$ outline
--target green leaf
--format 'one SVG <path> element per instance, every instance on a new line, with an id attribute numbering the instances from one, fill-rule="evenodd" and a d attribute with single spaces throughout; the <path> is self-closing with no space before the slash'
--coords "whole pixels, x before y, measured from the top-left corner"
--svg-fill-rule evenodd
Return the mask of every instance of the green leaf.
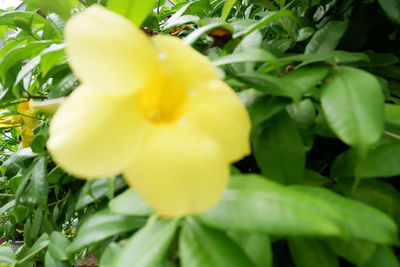
<path id="1" fill-rule="evenodd" d="M 335 182 L 331 179 L 330 179 L 311 169 L 305 169 L 304 175 L 303 179 L 301 183 L 302 185 L 315 186 L 322 186 Z"/>
<path id="2" fill-rule="evenodd" d="M 120 14 L 125 17 L 132 21 L 135 25 L 140 26 L 144 22 L 146 18 L 155 6 L 157 0 L 145 0 L 147 1 L 139 0 L 108 0 L 107 5 L 108 8 L 113 11 Z"/>
<path id="3" fill-rule="evenodd" d="M 336 194 L 328 189 L 296 185 L 296 186 L 291 187 L 309 195 L 326 201 L 346 218 L 345 222 L 345 226 L 350 237 L 357 239 L 361 239 L 383 244 L 393 244 L 397 242 L 397 225 L 387 215 L 376 209 L 354 200 L 352 200 Z"/>
<path id="4" fill-rule="evenodd" d="M 255 31 L 264 27 L 273 22 L 277 21 L 282 18 L 289 18 L 294 19 L 295 17 L 291 11 L 282 9 L 283 10 L 281 10 L 277 12 L 271 12 L 263 18 L 259 20 L 255 23 L 245 28 L 244 30 L 234 34 L 233 37 L 234 39 L 248 35 Z"/>
<path id="5" fill-rule="evenodd" d="M 39 8 L 45 11 L 57 13 L 61 18 L 68 19 L 71 15 L 71 13 L 72 9 L 76 8 L 78 3 L 78 0 L 54 0 L 50 1 L 44 0 L 22 0 L 25 2 L 37 8 Z"/>
<path id="6" fill-rule="evenodd" d="M 65 76 L 49 93 L 49 99 L 53 99 L 62 97 L 66 96 L 72 92 L 78 85 L 78 80 L 74 73 L 72 73 Z"/>
<path id="7" fill-rule="evenodd" d="M 266 121 L 273 116 L 284 109 L 287 105 L 292 102 L 287 98 L 282 97 L 274 96 L 263 95 L 255 99 L 255 101 L 248 106 L 248 109 L 252 123 L 253 127 L 254 128 L 259 125 Z"/>
<path id="8" fill-rule="evenodd" d="M 79 195 L 75 209 L 78 210 L 83 208 L 87 205 L 95 201 L 107 196 L 109 190 L 106 177 L 102 179 L 92 180 L 87 181 L 81 190 L 79 194 Z M 121 189 L 125 184 L 124 180 L 120 177 L 118 177 L 114 179 L 114 189 L 115 191 Z"/>
<path id="9" fill-rule="evenodd" d="M 271 95 L 288 97 L 296 101 L 300 99 L 301 95 L 301 89 L 294 84 L 290 81 L 275 77 L 270 75 L 258 73 L 244 73 L 242 74 L 238 74 L 236 77 L 238 80 L 246 84 L 246 86 L 253 88 L 260 91 Z"/>
<path id="10" fill-rule="evenodd" d="M 298 131 L 295 125 L 286 112 L 280 112 L 265 123 L 265 125 L 253 150 L 256 160 L 264 176 L 284 184 L 288 184 L 299 183 L 303 176 L 305 165 L 305 153 L 302 141 Z"/>
<path id="11" fill-rule="evenodd" d="M 396 256 L 392 249 L 386 246 L 381 246 L 383 247 L 378 247 L 373 255 L 366 264 L 365 264 L 361 267 L 375 267 L 379 266 L 392 267 L 399 267 L 400 265 Z"/>
<path id="12" fill-rule="evenodd" d="M 30 174 L 30 182 L 28 188 L 28 193 L 27 202 L 38 205 L 47 203 L 48 191 L 49 191 L 48 187 L 48 183 L 46 178 L 47 172 L 47 162 L 46 157 L 42 156 L 35 159 L 34 166 Z"/>
<path id="13" fill-rule="evenodd" d="M 365 63 L 369 63 L 370 61 L 369 57 L 363 53 L 359 53 L 343 51 L 330 51 L 330 52 L 314 54 L 300 54 L 282 57 L 278 58 L 278 62 L 284 65 L 293 62 L 304 62 L 299 66 L 319 62 L 326 62 L 332 64 L 353 63 L 357 63 L 361 62 Z"/>
<path id="14" fill-rule="evenodd" d="M 282 79 L 287 80 L 294 84 L 301 89 L 302 95 L 306 94 L 324 79 L 328 74 L 330 70 L 330 67 L 323 65 L 314 65 L 312 66 L 308 66 L 296 69 L 287 73 Z"/>
<path id="15" fill-rule="evenodd" d="M 355 173 L 356 177 L 363 178 L 377 178 L 392 177 L 400 174 L 400 142 L 397 140 L 394 141 L 380 144 L 369 151 L 366 157 L 358 161 L 355 167 Z"/>
<path id="16" fill-rule="evenodd" d="M 116 197 L 109 202 L 109 207 L 112 212 L 118 214 L 128 215 L 145 216 L 150 215 L 153 211 L 152 207 L 137 193 L 132 189 L 129 188 L 121 194 Z"/>
<path id="17" fill-rule="evenodd" d="M 203 26 L 197 29 L 192 32 L 187 36 L 183 39 L 184 43 L 188 45 L 191 45 L 196 41 L 204 34 L 213 30 L 222 28 L 227 30 L 231 32 L 231 34 L 234 30 L 232 26 L 228 24 L 224 23 L 210 23 L 210 24 Z"/>
<path id="18" fill-rule="evenodd" d="M 40 56 L 37 56 L 31 60 L 25 65 L 22 67 L 18 74 L 13 87 L 17 86 L 21 81 L 23 81 L 26 76 L 32 76 L 32 73 L 40 63 Z"/>
<path id="19" fill-rule="evenodd" d="M 224 22 L 225 22 L 228 16 L 236 1 L 237 0 L 226 0 L 223 7 L 221 17 L 221 21 Z"/>
<path id="20" fill-rule="evenodd" d="M 383 96 L 379 82 L 374 76 L 364 71 L 358 69 L 347 67 L 338 67 L 335 73 L 329 76 L 328 80 L 322 87 L 321 101 L 323 110 L 327 120 L 331 128 L 344 143 L 363 149 L 378 141 L 383 131 L 383 119 L 384 115 Z"/>
<path id="21" fill-rule="evenodd" d="M 166 253 L 170 243 L 176 231 L 178 220 L 166 220 L 162 219 L 155 221 L 149 221 L 147 225 L 139 231 L 131 238 L 118 256 L 113 266 L 114 267 L 156 267 L 161 261 Z"/>
<path id="22" fill-rule="evenodd" d="M 88 218 L 79 226 L 78 231 L 76 238 L 69 247 L 68 249 L 70 252 L 77 251 L 89 245 L 103 240 L 107 238 L 118 234 L 123 233 L 137 229 L 141 227 L 144 223 L 143 219 L 131 216 L 125 216 L 117 214 L 111 213 L 107 208 L 96 213 Z"/>
<path id="23" fill-rule="evenodd" d="M 228 55 L 220 57 L 213 61 L 213 65 L 216 66 L 220 66 L 234 63 L 247 62 L 267 62 L 271 64 L 275 64 L 276 60 L 275 56 L 269 52 L 261 49 L 254 48 L 249 50 Z"/>
<path id="24" fill-rule="evenodd" d="M 375 252 L 377 247 L 376 244 L 369 241 L 361 240 L 343 240 L 335 238 L 325 240 L 329 246 L 336 254 L 357 266 L 363 265 L 372 257 Z"/>
<path id="25" fill-rule="evenodd" d="M 248 267 L 254 266 L 250 260 L 239 246 L 222 232 L 205 226 L 200 224 L 193 219 L 190 218 L 185 221 L 179 242 L 182 264 L 183 267 L 223 266 Z"/>
<path id="26" fill-rule="evenodd" d="M 59 45 L 54 45 L 50 47 L 43 50 L 40 55 L 41 57 L 40 63 L 41 73 L 42 77 L 45 77 L 47 74 L 56 64 L 64 62 L 66 59 L 64 50 L 65 46 L 64 44 L 57 44 Z"/>
<path id="27" fill-rule="evenodd" d="M 11 263 L 15 262 L 16 258 L 14 253 L 10 247 L 2 246 L 0 246 L 0 263 Z"/>
<path id="28" fill-rule="evenodd" d="M 385 103 L 384 110 L 385 108 L 385 121 L 391 123 L 395 124 L 400 125 L 400 105 L 391 104 Z"/>
<path id="29" fill-rule="evenodd" d="M 5 54 L 0 61 L 0 77 L 4 84 L 5 83 L 7 75 L 8 70 L 24 59 L 29 58 L 36 55 L 45 48 L 49 46 L 55 42 L 51 41 L 45 40 L 47 41 L 39 41 L 31 42 L 27 44 L 18 46 L 18 47 L 12 49 Z"/>
<path id="30" fill-rule="evenodd" d="M 71 265 L 66 262 L 60 261 L 53 258 L 49 251 L 47 251 L 45 257 L 45 266 L 58 267 L 67 267 Z"/>
<path id="31" fill-rule="evenodd" d="M 339 267 L 339 263 L 338 258 L 329 247 L 318 239 L 293 238 L 289 238 L 288 243 L 292 257 L 295 263 L 296 267 Z"/>
<path id="32" fill-rule="evenodd" d="M 199 1 L 200 0 L 195 0 L 189 2 L 184 5 L 174 14 L 170 17 L 164 25 L 164 26 L 163 30 L 167 30 L 190 22 L 195 22 L 199 21 L 200 18 L 196 16 L 190 15 L 183 15 L 190 6 L 195 3 Z"/>
<path id="33" fill-rule="evenodd" d="M 103 267 L 113 267 L 113 263 L 115 259 L 117 254 L 121 251 L 121 247 L 116 243 L 113 242 L 109 244 L 102 254 L 100 260 L 100 266 Z"/>
<path id="34" fill-rule="evenodd" d="M 353 187 L 353 182 L 346 179 L 345 181 L 339 180 L 339 188 L 343 191 L 346 196 L 353 198 L 375 208 L 379 209 L 387 214 L 392 217 L 399 227 L 400 224 L 400 192 L 390 184 L 382 181 L 370 179 L 368 180 L 362 180 L 359 184 L 355 190 Z"/>
<path id="35" fill-rule="evenodd" d="M 52 232 L 52 233 L 50 237 L 50 243 L 48 249 L 48 251 L 53 259 L 62 261 L 70 259 L 70 255 L 66 249 L 71 243 L 64 235 L 59 232 L 56 231 Z"/>
<path id="36" fill-rule="evenodd" d="M 5 25 L 13 27 L 19 27 L 23 26 L 19 23 L 22 21 L 25 21 L 29 23 L 29 27 L 34 26 L 32 25 L 38 26 L 41 24 L 46 24 L 46 19 L 39 15 L 31 12 L 17 11 L 12 11 L 10 12 L 5 12 L 1 14 L 0 15 L 0 25 Z M 22 30 L 26 30 L 31 33 L 31 29 L 22 28 L 24 29 Z"/>
<path id="37" fill-rule="evenodd" d="M 331 51 L 335 49 L 339 43 L 340 40 L 344 34 L 348 26 L 348 21 L 330 21 L 324 26 L 316 32 L 308 43 L 305 49 L 305 54 L 322 53 Z"/>
<path id="38" fill-rule="evenodd" d="M 264 178 L 256 175 L 245 175 L 241 176 L 232 176 L 229 187 L 224 193 L 220 202 L 213 209 L 198 217 L 201 221 L 211 226 L 225 230 L 254 231 L 287 236 L 329 236 L 342 235 L 342 222 L 344 218 L 328 203 L 324 201 L 306 194 L 301 193 Z"/>
<path id="39" fill-rule="evenodd" d="M 27 261 L 30 259 L 31 259 L 41 251 L 48 246 L 49 242 L 50 242 L 49 237 L 47 234 L 43 234 L 33 245 L 31 248 L 28 248 L 24 245 L 21 250 L 17 256 L 17 260 L 22 261 Z"/>
<path id="40" fill-rule="evenodd" d="M 268 235 L 260 233 L 253 233 L 245 232 L 231 231 L 227 233 L 229 237 L 235 241 L 243 250 L 252 261 L 256 267 L 272 267 L 272 257 L 273 257 L 270 239 Z"/>
<path id="41" fill-rule="evenodd" d="M 400 24 L 400 2 L 397 0 L 378 0 L 378 2 L 381 7 L 389 18 L 394 22 L 398 24 Z"/>

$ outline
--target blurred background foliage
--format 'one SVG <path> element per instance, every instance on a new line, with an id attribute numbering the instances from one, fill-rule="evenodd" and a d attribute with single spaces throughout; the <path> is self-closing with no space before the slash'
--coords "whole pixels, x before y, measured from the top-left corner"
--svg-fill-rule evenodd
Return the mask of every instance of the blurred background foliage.
<path id="1" fill-rule="evenodd" d="M 308 267 L 361 266 L 365 267 L 398 266 L 398 227 L 400 223 L 400 198 L 398 178 L 400 174 L 400 27 L 400 2 L 396 0 L 170 0 L 147 1 L 130 0 L 26 0 L 17 7 L 0 11 L 0 244 L 0 266 L 101 266 L 212 267 L 287 266 Z M 117 176 L 93 181 L 78 180 L 66 173 L 55 164 L 46 150 L 50 112 L 79 85 L 79 81 L 71 71 L 64 49 L 63 30 L 68 17 L 93 4 L 100 4 L 128 18 L 150 36 L 161 34 L 177 36 L 211 59 L 220 75 L 238 94 L 249 110 L 252 122 L 252 155 L 233 165 L 231 184 L 217 206 L 202 216 L 172 220 L 161 219 L 153 215 L 150 207 Z M 26 103 L 40 111 L 34 113 L 23 113 L 22 108 Z M 31 139 L 23 143 L 28 137 L 27 128 L 32 130 Z M 27 117 L 34 120 L 33 126 L 27 122 Z"/>

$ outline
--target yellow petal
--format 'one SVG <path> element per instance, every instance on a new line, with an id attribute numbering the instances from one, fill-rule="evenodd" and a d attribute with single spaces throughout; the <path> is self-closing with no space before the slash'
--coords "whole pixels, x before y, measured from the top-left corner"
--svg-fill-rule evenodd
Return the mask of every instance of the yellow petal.
<path id="1" fill-rule="evenodd" d="M 227 185 L 229 172 L 229 167 L 219 146 L 206 134 L 199 129 L 189 127 L 188 125 L 164 124 L 153 129 L 143 144 L 132 162 L 124 173 L 126 180 L 144 199 L 148 201 L 159 214 L 166 217 L 177 217 L 202 213 L 206 211 L 217 203 Z"/>
<path id="2" fill-rule="evenodd" d="M 50 137 L 47 146 L 55 161 L 64 169 L 68 172 L 80 177 L 87 178 L 91 178 L 114 175 L 122 172 L 130 161 L 135 151 L 134 149 L 141 138 L 143 133 L 144 121 L 142 117 L 134 108 L 134 100 L 132 96 L 128 97 L 102 94 L 94 90 L 81 86 L 74 91 L 60 107 L 51 122 L 49 131 Z"/>
<path id="3" fill-rule="evenodd" d="M 30 146 L 35 136 L 31 128 L 23 126 L 21 132 L 21 140 L 22 138 L 21 144 L 22 148 L 25 148 Z"/>
<path id="4" fill-rule="evenodd" d="M 167 73 L 180 80 L 188 87 L 201 81 L 216 79 L 218 79 L 218 76 L 214 68 L 208 58 L 198 52 L 190 46 L 186 45 L 177 37 L 165 36 L 160 36 L 151 37 L 153 42 L 157 48 L 162 54 L 161 59 L 164 59 L 164 66 Z"/>
<path id="5" fill-rule="evenodd" d="M 238 160 L 250 153 L 250 145 L 249 138 L 251 127 L 250 120 L 246 109 L 234 91 L 226 84 L 219 80 L 197 84 L 190 92 L 182 119 L 201 127 L 209 133 L 221 146 L 226 155 L 228 161 L 233 162 Z"/>
<path id="6" fill-rule="evenodd" d="M 34 117 L 36 116 L 34 111 L 30 106 L 30 102 L 23 102 L 19 104 L 17 108 L 18 113 L 21 114 L 20 117 L 23 121 L 24 124 L 28 127 L 32 129 L 36 127 L 38 124 L 38 120 Z"/>
<path id="7" fill-rule="evenodd" d="M 65 31 L 66 47 L 70 60 L 70 64 L 74 71 L 83 82 L 89 85 L 92 89 L 99 90 L 112 94 L 123 94 L 130 93 L 134 91 L 148 83 L 156 84 L 159 82 L 160 62 L 157 53 L 149 39 L 140 29 L 136 27 L 128 20 L 98 5 L 94 5 L 73 17 L 67 24 Z"/>

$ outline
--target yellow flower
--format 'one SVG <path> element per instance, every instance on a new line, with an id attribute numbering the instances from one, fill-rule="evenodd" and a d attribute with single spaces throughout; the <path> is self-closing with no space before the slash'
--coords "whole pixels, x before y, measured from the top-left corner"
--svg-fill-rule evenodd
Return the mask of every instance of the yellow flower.
<path id="1" fill-rule="evenodd" d="M 128 184 L 147 200 L 161 216 L 176 217 L 201 213 L 207 210 L 219 200 L 228 182 L 230 163 L 238 160 L 250 152 L 249 140 L 250 124 L 247 112 L 232 89 L 220 80 L 208 59 L 174 37 L 158 36 L 150 38 L 124 18 L 98 6 L 93 6 L 74 16 L 66 25 L 65 36 L 71 66 L 82 83 L 60 107 L 53 118 L 50 127 L 50 138 L 47 145 L 56 162 L 67 171 L 79 177 L 89 179 L 122 173 Z"/>
<path id="2" fill-rule="evenodd" d="M 3 108 L 0 112 L 0 128 L 6 128 L 17 127 L 17 129 L 20 133 L 22 141 L 21 142 L 21 148 L 29 147 L 34 137 L 33 129 L 37 126 L 38 122 L 36 118 L 35 119 L 35 114 L 34 110 L 30 107 L 30 102 L 23 102 L 18 105 L 17 112 L 20 114 L 8 115 L 12 111 Z"/>

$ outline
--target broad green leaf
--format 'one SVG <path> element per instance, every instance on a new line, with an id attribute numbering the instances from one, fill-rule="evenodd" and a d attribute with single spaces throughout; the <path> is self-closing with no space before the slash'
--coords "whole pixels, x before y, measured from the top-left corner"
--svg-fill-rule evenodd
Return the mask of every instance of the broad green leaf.
<path id="1" fill-rule="evenodd" d="M 245 62 L 267 62 L 273 65 L 276 61 L 276 60 L 275 56 L 267 51 L 260 49 L 254 48 L 256 49 L 253 49 L 224 56 L 220 57 L 213 61 L 213 65 L 216 66 L 220 66 L 234 63 Z"/>
<path id="2" fill-rule="evenodd" d="M 108 0 L 107 5 L 108 8 L 113 11 L 120 14 L 125 17 L 132 21 L 135 25 L 140 26 L 155 6 L 157 0 L 145 0 L 147 1 L 139 0 Z"/>
<path id="3" fill-rule="evenodd" d="M 100 260 L 100 266 L 103 267 L 113 267 L 113 263 L 116 258 L 116 256 L 121 250 L 121 246 L 114 242 L 109 244 L 102 254 Z"/>
<path id="4" fill-rule="evenodd" d="M 0 25 L 5 25 L 13 27 L 25 27 L 20 24 L 22 20 L 29 24 L 27 25 L 30 29 L 23 28 L 23 30 L 27 30 L 29 32 L 31 31 L 30 27 L 34 25 L 46 24 L 46 19 L 39 15 L 31 12 L 17 11 L 11 11 L 9 12 L 5 12 L 1 14 L 0 15 Z"/>
<path id="5" fill-rule="evenodd" d="M 303 176 L 305 165 L 305 153 L 302 141 L 298 131 L 294 123 L 288 115 L 287 112 L 280 112 L 266 122 L 260 135 L 256 145 L 253 149 L 254 154 L 257 162 L 262 171 L 263 175 L 283 184 L 292 184 L 299 183 Z"/>
<path id="6" fill-rule="evenodd" d="M 263 95 L 255 99 L 255 101 L 248 106 L 248 108 L 253 127 L 254 128 L 259 125 L 266 121 L 273 116 L 284 109 L 287 105 L 291 103 L 290 99 L 284 97 L 274 96 Z"/>
<path id="7" fill-rule="evenodd" d="M 278 96 L 282 96 L 291 98 L 296 101 L 300 99 L 301 95 L 301 89 L 294 84 L 290 81 L 275 77 L 270 75 L 258 73 L 244 73 L 242 74 L 238 74 L 236 77 L 238 80 L 246 84 L 247 86 L 268 94 Z"/>
<path id="8" fill-rule="evenodd" d="M 327 120 L 331 128 L 343 142 L 349 145 L 364 149 L 376 142 L 380 137 L 383 131 L 384 110 L 383 101 L 383 96 L 380 84 L 374 76 L 364 71 L 348 67 L 338 67 L 335 73 L 329 76 L 328 80 L 322 87 L 321 101 L 323 110 Z"/>
<path id="9" fill-rule="evenodd" d="M 385 121 L 391 123 L 395 124 L 400 125 L 400 105 L 391 104 L 385 103 L 385 107 L 384 105 L 385 111 Z"/>
<path id="10" fill-rule="evenodd" d="M 292 257 L 295 263 L 296 267 L 339 267 L 339 262 L 338 258 L 332 250 L 325 244 L 318 239 L 304 238 L 289 238 L 288 243 Z"/>
<path id="11" fill-rule="evenodd" d="M 381 210 L 394 219 L 398 226 L 400 225 L 400 195 L 399 191 L 390 184 L 382 181 L 372 179 L 359 181 L 360 182 L 356 189 L 353 188 L 352 181 L 347 181 L 347 179 L 344 181 L 339 180 L 339 188 L 343 191 L 346 196 L 353 198 L 366 204 Z"/>
<path id="12" fill-rule="evenodd" d="M 0 263 L 11 263 L 15 262 L 16 258 L 14 253 L 10 247 L 4 246 L 0 246 Z"/>
<path id="13" fill-rule="evenodd" d="M 369 63 L 370 59 L 367 55 L 363 53 L 359 53 L 343 51 L 330 51 L 330 52 L 314 54 L 300 54 L 287 56 L 278 58 L 278 62 L 279 62 L 285 65 L 292 62 L 303 62 L 301 65 L 311 64 L 317 62 L 325 62 L 337 64 L 348 63 L 358 63 L 360 62 L 365 63 Z"/>
<path id="14" fill-rule="evenodd" d="M 211 23 L 209 24 L 201 27 L 195 30 L 188 35 L 183 40 L 185 44 L 190 45 L 194 43 L 197 40 L 204 34 L 213 30 L 222 28 L 227 30 L 231 32 L 231 34 L 234 30 L 232 26 L 228 24 L 224 23 Z"/>
<path id="15" fill-rule="evenodd" d="M 74 90 L 78 85 L 78 80 L 74 73 L 72 73 L 65 76 L 49 93 L 49 99 L 53 99 L 62 97 L 66 96 Z"/>
<path id="16" fill-rule="evenodd" d="M 315 33 L 311 39 L 308 43 L 305 49 L 305 54 L 322 53 L 331 51 L 335 49 L 339 43 L 339 42 L 346 30 L 348 26 L 348 21 L 330 21 Z"/>
<path id="17" fill-rule="evenodd" d="M 350 149 L 342 153 L 337 156 L 332 165 L 330 175 L 333 178 L 349 178 L 354 176 L 354 169 L 358 159 L 357 151 L 354 149 Z"/>
<path id="18" fill-rule="evenodd" d="M 370 62 L 369 66 L 386 66 L 395 64 L 399 62 L 399 58 L 395 55 L 391 53 L 376 53 L 368 51 L 367 54 L 370 60 Z"/>
<path id="19" fill-rule="evenodd" d="M 14 83 L 14 87 L 18 85 L 27 75 L 32 76 L 32 73 L 40 63 L 40 56 L 37 56 L 31 60 L 25 65 L 21 68 Z"/>
<path id="20" fill-rule="evenodd" d="M 388 143 L 382 143 L 370 150 L 365 158 L 358 161 L 355 167 L 355 173 L 356 177 L 363 178 L 377 178 L 392 177 L 400 174 L 400 142 L 396 140 Z"/>
<path id="21" fill-rule="evenodd" d="M 301 184 L 303 185 L 314 186 L 323 186 L 332 183 L 334 183 L 334 180 L 331 179 L 322 175 L 316 171 L 311 169 L 305 169 L 303 177 Z"/>
<path id="22" fill-rule="evenodd" d="M 346 219 L 344 221 L 347 232 L 353 239 L 361 239 L 383 244 L 395 244 L 397 241 L 397 225 L 387 215 L 372 207 L 366 205 L 361 202 L 346 198 L 335 193 L 327 189 L 321 188 L 296 185 L 292 187 L 294 190 L 298 190 L 301 192 L 328 202 Z"/>
<path id="23" fill-rule="evenodd" d="M 66 59 L 64 50 L 65 46 L 64 44 L 57 44 L 59 45 L 54 45 L 50 47 L 43 50 L 40 54 L 41 58 L 40 63 L 41 74 L 44 78 L 53 66 L 54 67 L 56 64 L 64 62 Z"/>
<path id="24" fill-rule="evenodd" d="M 364 264 L 372 257 L 375 252 L 377 248 L 376 244 L 372 242 L 363 240 L 343 240 L 336 238 L 332 238 L 324 240 L 328 245 L 337 255 L 358 266 Z"/>
<path id="25" fill-rule="evenodd" d="M 178 223 L 178 220 L 167 220 L 161 219 L 156 221 L 150 221 L 130 239 L 125 247 L 121 251 L 114 263 L 113 267 L 156 267 L 162 260 L 176 231 Z"/>
<path id="26" fill-rule="evenodd" d="M 200 0 L 195 0 L 189 2 L 184 5 L 174 14 L 169 18 L 165 24 L 163 29 L 165 30 L 173 28 L 189 22 L 198 21 L 199 17 L 191 15 L 183 15 L 190 6 L 195 3 L 199 1 Z"/>
<path id="27" fill-rule="evenodd" d="M 123 233 L 134 230 L 140 228 L 144 224 L 143 219 L 131 216 L 126 216 L 112 213 L 108 209 L 102 210 L 91 216 L 80 225 L 76 238 L 68 248 L 70 252 L 77 251 L 89 245 L 103 240 L 107 238 L 118 234 Z"/>
<path id="28" fill-rule="evenodd" d="M 39 233 L 40 229 L 42 225 L 43 217 L 43 209 L 40 207 L 39 207 L 33 212 L 32 217 L 32 223 L 28 233 L 29 233 L 31 239 L 34 240 L 36 239 Z"/>
<path id="29" fill-rule="evenodd" d="M 310 89 L 314 88 L 317 84 L 321 83 L 323 79 L 327 76 L 330 69 L 328 66 L 322 65 L 314 65 L 310 66 L 306 66 L 289 72 L 281 79 L 287 80 L 294 84 L 301 89 L 302 95 L 306 94 Z"/>
<path id="30" fill-rule="evenodd" d="M 81 190 L 79 194 L 79 197 L 77 201 L 75 209 L 78 210 L 83 208 L 87 205 L 95 201 L 107 196 L 108 192 L 108 188 L 107 179 L 105 178 L 103 179 L 91 180 L 87 181 Z M 114 179 L 114 190 L 118 190 L 122 188 L 125 184 L 124 180 L 120 177 L 118 177 Z"/>
<path id="31" fill-rule="evenodd" d="M 397 0 L 378 0 L 378 2 L 381 7 L 389 18 L 394 22 L 398 24 L 400 24 L 400 2 Z"/>
<path id="32" fill-rule="evenodd" d="M 20 251 L 17 256 L 17 260 L 22 261 L 27 261 L 35 256 L 41 251 L 48 246 L 49 242 L 50 242 L 49 237 L 45 232 L 39 239 L 38 238 L 31 248 L 29 248 L 24 245 Z"/>
<path id="33" fill-rule="evenodd" d="M 237 244 L 222 232 L 205 226 L 197 222 L 194 219 L 190 218 L 185 221 L 179 242 L 181 256 L 182 266 L 185 267 L 221 266 L 249 267 L 254 266 L 251 261 Z"/>
<path id="34" fill-rule="evenodd" d="M 399 267 L 400 265 L 395 253 L 392 251 L 394 250 L 387 246 L 381 246 L 383 247 L 378 247 L 373 255 L 366 264 L 362 265 L 362 267 L 376 267 L 380 266 L 391 267 Z"/>
<path id="35" fill-rule="evenodd" d="M 263 18 L 259 20 L 255 23 L 245 28 L 244 30 L 234 34 L 233 37 L 234 39 L 248 35 L 255 31 L 264 27 L 273 22 L 277 21 L 282 18 L 288 18 L 293 19 L 295 18 L 292 12 L 291 11 L 282 9 L 282 10 L 275 12 L 271 12 Z"/>
<path id="36" fill-rule="evenodd" d="M 221 17 L 221 21 L 224 22 L 225 22 L 228 16 L 236 1 L 237 0 L 226 0 L 223 7 Z"/>
<path id="37" fill-rule="evenodd" d="M 5 83 L 8 70 L 16 64 L 23 60 L 37 55 L 41 51 L 55 42 L 51 41 L 45 40 L 47 41 L 37 41 L 16 47 L 9 51 L 1 58 L 0 63 L 0 77 L 4 84 Z"/>
<path id="38" fill-rule="evenodd" d="M 38 204 L 43 204 L 47 203 L 48 191 L 49 191 L 48 187 L 48 183 L 46 178 L 47 172 L 47 162 L 46 157 L 42 156 L 36 159 L 30 175 L 30 182 L 28 188 L 28 194 L 27 201 L 30 203 L 40 205 Z"/>
<path id="39" fill-rule="evenodd" d="M 71 265 L 66 262 L 57 260 L 53 258 L 49 251 L 47 251 L 45 257 L 45 266 L 58 267 L 67 267 Z"/>
<path id="40" fill-rule="evenodd" d="M 270 233 L 275 235 L 294 236 L 335 236 L 342 235 L 342 225 L 344 218 L 328 203 L 322 200 L 289 188 L 257 175 L 244 175 L 242 176 L 232 176 L 229 187 L 225 192 L 220 202 L 212 209 L 199 217 L 201 221 L 211 226 L 225 230 L 231 229 L 235 230 Z"/>
<path id="41" fill-rule="evenodd" d="M 256 267 L 272 267 L 272 257 L 273 257 L 270 239 L 268 235 L 259 233 L 254 233 L 233 231 L 229 231 L 228 236 L 236 242 L 243 250 L 252 261 Z"/>
<path id="42" fill-rule="evenodd" d="M 48 251 L 53 259 L 62 261 L 67 260 L 69 259 L 70 255 L 66 249 L 71 243 L 64 235 L 59 232 L 55 231 L 50 235 L 50 243 L 48 249 Z"/>
<path id="43" fill-rule="evenodd" d="M 146 216 L 152 214 L 153 210 L 149 204 L 140 196 L 134 190 L 129 188 L 121 194 L 117 196 L 108 203 L 110 209 L 113 213 L 127 215 Z"/>
<path id="44" fill-rule="evenodd" d="M 76 8 L 78 3 L 78 0 L 54 0 L 50 1 L 46 0 L 23 0 L 24 2 L 41 9 L 45 11 L 52 12 L 56 13 L 64 19 L 68 19 L 71 15 L 71 13 L 72 9 Z"/>

